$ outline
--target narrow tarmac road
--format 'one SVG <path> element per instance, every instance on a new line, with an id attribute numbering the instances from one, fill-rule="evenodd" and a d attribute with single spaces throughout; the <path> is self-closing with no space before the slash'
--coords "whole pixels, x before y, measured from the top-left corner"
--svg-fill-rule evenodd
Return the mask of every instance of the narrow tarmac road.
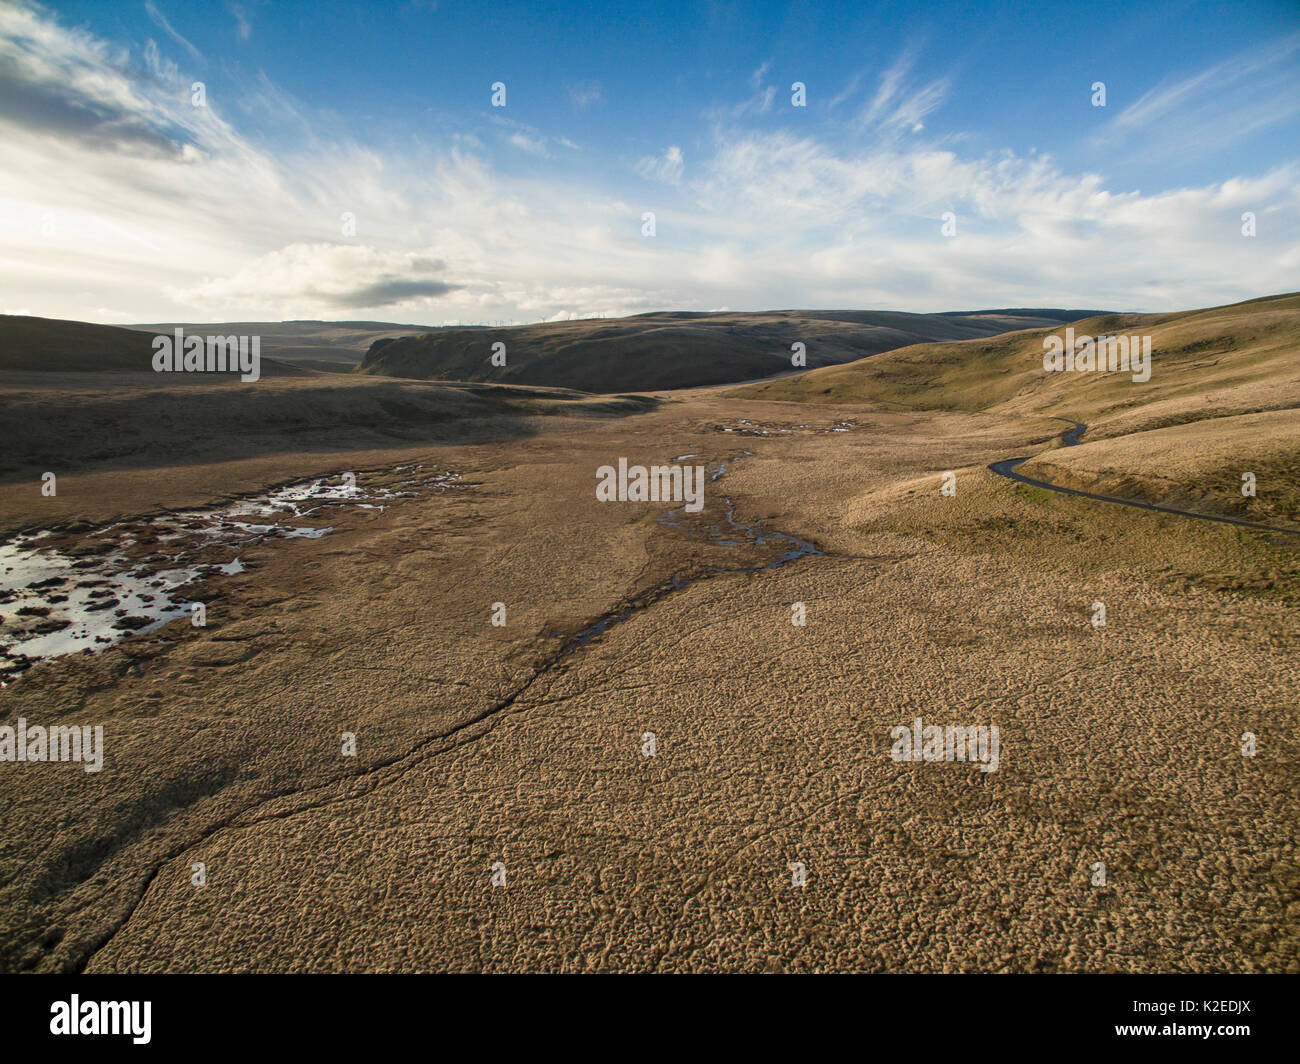
<path id="1" fill-rule="evenodd" d="M 1124 498 L 1094 493 L 1056 485 L 1022 475 L 1013 470 L 1033 456 L 1025 456 L 992 463 L 988 467 L 991 471 L 1014 481 L 1064 494 L 1151 511 L 1239 526 L 1256 530 L 1295 535 L 1300 535 L 1300 530 L 1267 525 L 1227 516 L 1211 515 Z M 1066 431 L 1062 438 L 1065 446 L 1074 446 L 1080 443 L 1079 437 L 1086 431 L 1087 426 L 1067 418 L 1053 418 L 1073 425 L 1072 429 Z"/>

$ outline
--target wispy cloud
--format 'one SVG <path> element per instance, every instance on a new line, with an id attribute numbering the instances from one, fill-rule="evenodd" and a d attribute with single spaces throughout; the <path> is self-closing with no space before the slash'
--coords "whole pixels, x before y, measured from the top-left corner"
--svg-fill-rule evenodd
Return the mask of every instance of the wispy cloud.
<path id="1" fill-rule="evenodd" d="M 1201 71 L 1176 79 L 1166 79 L 1124 108 L 1098 132 L 1093 143 L 1099 147 L 1118 147 L 1141 139 L 1141 150 L 1148 155 L 1191 154 L 1220 150 L 1238 140 L 1300 114 L 1300 94 L 1296 93 L 1297 65 L 1300 60 L 1300 32 L 1238 54 Z"/>
<path id="2" fill-rule="evenodd" d="M 828 107 L 833 110 L 851 98 L 857 93 L 862 81 L 862 74 L 859 73 L 852 76 L 846 84 L 843 90 L 837 94 L 828 101 Z"/>
<path id="3" fill-rule="evenodd" d="M 772 62 L 766 59 L 751 74 L 748 80 L 751 92 L 745 99 L 727 108 L 727 113 L 735 119 L 748 115 L 766 115 L 772 110 L 777 91 L 777 85 L 764 83 L 772 67 Z"/>
<path id="4" fill-rule="evenodd" d="M 645 178 L 672 184 L 680 182 L 685 166 L 683 153 L 680 147 L 675 145 L 667 148 L 661 156 L 653 156 L 642 158 L 638 163 L 636 169 Z"/>
<path id="5" fill-rule="evenodd" d="M 921 131 L 924 127 L 924 119 L 943 104 L 949 92 L 950 84 L 947 78 L 934 79 L 916 86 L 910 77 L 917 60 L 918 51 L 910 47 L 881 75 L 877 90 L 869 104 L 861 111 L 860 120 L 863 125 L 899 130 Z"/>
<path id="6" fill-rule="evenodd" d="M 521 131 L 517 131 L 509 135 L 509 142 L 520 149 L 533 154 L 543 155 L 547 154 L 544 140 Z"/>
<path id="7" fill-rule="evenodd" d="M 583 81 L 567 86 L 567 90 L 571 101 L 576 109 L 585 109 L 602 100 L 603 91 L 599 81 Z"/>
<path id="8" fill-rule="evenodd" d="M 174 28 L 153 2 L 145 2 L 145 9 L 151 20 L 170 37 L 173 42 L 181 46 L 196 61 L 204 63 L 205 59 L 201 52 L 187 39 L 178 32 Z"/>
<path id="9" fill-rule="evenodd" d="M 553 144 L 572 150 L 577 149 L 577 145 L 563 137 L 549 137 L 534 126 L 504 117 L 494 113 L 491 117 L 493 123 L 506 131 L 505 142 L 517 149 L 541 157 L 550 157 L 549 147 Z"/>
<path id="10" fill-rule="evenodd" d="M 530 319 L 675 308 L 869 305 L 924 310 L 1033 303 L 1163 309 L 1227 301 L 1300 286 L 1300 165 L 1289 163 L 1210 184 L 1151 192 L 1112 188 L 1100 172 L 1072 172 L 1048 155 L 964 150 L 911 131 L 947 97 L 944 81 L 919 77 L 916 54 L 905 54 L 876 79 L 842 90 L 845 103 L 863 87 L 872 93 L 853 116 L 816 125 L 771 108 L 770 66 L 739 82 L 740 105 L 720 104 L 701 138 L 640 147 L 634 174 L 658 183 L 652 205 L 624 162 L 556 150 L 571 144 L 548 130 L 502 119 L 420 141 L 365 138 L 259 77 L 208 107 L 190 106 L 187 78 L 154 49 L 130 54 L 21 3 L 0 6 L 0 227 L 0 285 L 8 304 L 55 316 L 142 321 L 363 314 L 416 321 Z M 1193 76 L 1163 86 L 1125 121 L 1144 138 L 1202 98 L 1208 83 Z M 1244 107 L 1290 60 L 1258 58 L 1259 70 L 1231 81 Z M 1258 237 L 1242 238 L 1239 216 L 1248 209 L 1260 218 Z M 650 207 L 657 213 L 657 236 L 642 237 L 639 216 Z M 957 213 L 957 237 L 942 236 L 940 214 Z"/>
<path id="11" fill-rule="evenodd" d="M 236 23 L 236 33 L 240 40 L 247 40 L 251 37 L 252 31 L 252 27 L 250 22 L 243 7 L 239 5 L 232 5 L 230 9 Z"/>

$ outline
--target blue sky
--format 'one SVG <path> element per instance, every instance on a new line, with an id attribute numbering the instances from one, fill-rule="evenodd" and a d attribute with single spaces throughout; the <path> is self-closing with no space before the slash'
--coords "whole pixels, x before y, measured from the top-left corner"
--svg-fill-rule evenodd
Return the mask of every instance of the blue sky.
<path id="1" fill-rule="evenodd" d="M 668 4 L 649 7 L 491 3 L 150 3 L 11 4 L 0 10 L 0 218 L 17 237 L 0 256 L 3 310 L 104 321 L 354 318 L 423 322 L 520 321 L 677 308 L 868 307 L 919 310 L 1036 305 L 1178 310 L 1300 288 L 1300 7 L 1293 3 L 1047 4 Z M 506 107 L 491 107 L 491 84 L 506 84 Z M 792 83 L 806 84 L 807 107 L 792 107 Z M 1093 83 L 1105 82 L 1106 107 L 1093 106 Z M 204 107 L 193 106 L 193 82 L 204 82 Z M 1255 236 L 1242 235 L 1244 212 L 1255 215 Z M 655 235 L 643 233 L 644 212 L 655 213 Z"/>

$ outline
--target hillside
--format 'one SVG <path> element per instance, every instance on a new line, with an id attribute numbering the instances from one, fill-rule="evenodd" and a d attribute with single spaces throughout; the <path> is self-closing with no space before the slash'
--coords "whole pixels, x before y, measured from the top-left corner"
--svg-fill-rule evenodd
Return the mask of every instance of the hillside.
<path id="1" fill-rule="evenodd" d="M 14 372 L 60 373 L 71 372 L 152 373 L 153 336 L 161 332 L 170 332 L 173 327 L 161 327 L 147 332 L 138 329 L 20 315 L 0 315 L 0 370 Z M 261 346 L 261 372 L 263 376 L 301 375 L 310 371 L 288 365 L 269 356 L 264 342 Z M 233 325 L 230 331 L 219 335 L 241 334 Z M 205 335 L 210 327 L 202 327 Z"/>
<path id="2" fill-rule="evenodd" d="M 358 370 L 362 373 L 420 379 L 489 381 L 567 387 L 600 393 L 694 387 L 744 381 L 790 371 L 791 344 L 804 342 L 808 367 L 837 365 L 889 350 L 929 341 L 956 341 L 986 337 L 1007 331 L 1059 324 L 1092 313 L 1042 310 L 958 312 L 939 314 L 869 311 L 810 311 L 788 310 L 757 313 L 653 313 L 618 319 L 591 319 L 500 328 L 482 327 L 439 328 L 416 336 L 379 340 L 372 344 Z M 492 345 L 506 344 L 506 366 L 491 365 Z"/>
<path id="3" fill-rule="evenodd" d="M 740 398 L 819 403 L 863 402 L 890 409 L 992 411 L 1007 414 L 1062 414 L 1089 423 L 1089 440 L 1220 416 L 1237 415 L 1300 405 L 1300 293 L 1262 298 L 1228 306 L 1167 314 L 1098 315 L 1072 323 L 1077 336 L 1118 334 L 1151 336 L 1151 379 L 1140 383 L 1124 372 L 1045 372 L 1043 338 L 1064 333 L 1063 328 L 1039 328 L 990 338 L 909 346 L 846 365 L 829 367 L 736 389 L 728 394 Z"/>
<path id="4" fill-rule="evenodd" d="M 1292 408 L 1176 424 L 1077 446 L 1054 448 L 1022 465 L 1019 473 L 1061 486 L 1186 509 L 1196 512 L 1225 515 L 1285 527 L 1295 527 L 1300 519 L 1300 483 L 1294 474 L 1300 450 L 1300 419 Z M 1242 475 L 1248 472 L 1256 478 L 1256 494 L 1242 495 Z"/>
<path id="5" fill-rule="evenodd" d="M 571 391 L 476 384 L 403 381 L 332 374 L 286 374 L 243 386 L 210 374 L 168 375 L 61 374 L 0 376 L 0 431 L 7 444 L 0 456 L 0 484 L 37 481 L 45 470 L 59 471 L 60 501 L 43 504 L 46 513 L 77 511 L 78 495 L 61 488 L 105 469 L 128 472 L 142 490 L 170 490 L 171 484 L 155 483 L 151 469 L 183 466 L 190 472 L 170 474 L 176 483 L 199 482 L 220 463 L 289 461 L 283 456 L 359 452 L 459 441 L 514 438 L 534 432 L 533 419 L 578 423 L 624 417 L 656 408 L 656 400 L 644 397 L 592 396 Z M 20 527 L 33 512 L 30 497 L 19 497 L 10 509 L 0 508 L 0 528 Z"/>
<path id="6" fill-rule="evenodd" d="M 378 338 L 422 334 L 431 327 L 368 321 L 337 321 L 295 320 L 276 322 L 175 323 L 137 324 L 127 328 L 153 333 L 170 332 L 179 325 L 189 332 L 260 335 L 263 356 L 309 369 L 337 372 L 348 372 L 360 363 L 370 345 Z"/>

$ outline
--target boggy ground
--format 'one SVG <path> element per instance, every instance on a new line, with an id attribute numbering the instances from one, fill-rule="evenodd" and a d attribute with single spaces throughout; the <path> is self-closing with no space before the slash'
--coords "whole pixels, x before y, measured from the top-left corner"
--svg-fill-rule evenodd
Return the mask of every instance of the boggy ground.
<path id="1" fill-rule="evenodd" d="M 988 462 L 1053 448 L 1059 422 L 988 414 L 864 412 L 862 405 L 804 407 L 694 392 L 668 397 L 658 409 L 612 418 L 531 417 L 524 433 L 351 452 L 265 455 L 225 465 L 210 497 L 352 468 L 363 478 L 404 461 L 461 473 L 460 487 L 411 498 L 378 514 L 342 514 L 327 538 L 266 543 L 244 553 L 247 572 L 212 584 L 206 629 L 179 622 L 100 654 L 43 663 L 0 692 L 0 722 L 103 724 L 106 766 L 95 775 L 74 764 L 0 764 L 0 961 L 7 970 L 172 971 L 484 970 L 489 971 L 1300 971 L 1296 694 L 1300 687 L 1294 539 L 1050 495 L 994 476 Z M 670 505 L 596 502 L 595 469 L 609 462 L 717 462 L 746 452 L 707 490 L 708 510 L 686 528 L 658 521 Z M 891 761 L 889 729 L 919 716 L 936 724 L 998 724 L 1001 767 Z M 708 542 L 708 524 L 725 524 L 725 491 L 741 520 L 806 538 L 823 552 L 755 573 L 708 575 L 703 566 L 742 568 L 770 555 Z M 93 520 L 148 510 L 139 470 L 103 468 L 60 490 L 59 513 Z M 176 506 L 203 502 L 204 465 L 147 471 Z M 570 636 L 639 597 L 650 603 L 569 654 Z M 31 483 L 0 487 L 0 513 L 19 514 Z M 784 434 L 728 433 L 744 420 Z M 957 495 L 940 495 L 942 472 L 956 472 Z M 342 732 L 356 734 L 357 756 L 341 757 Z M 1091 626 L 1094 601 L 1107 604 L 1106 627 Z M 1245 731 L 1259 737 L 1254 758 L 1240 752 Z M 792 886 L 792 863 L 806 867 L 807 886 Z M 793 603 L 805 604 L 807 625 L 791 624 Z M 667 594 L 674 574 L 700 578 Z"/>

